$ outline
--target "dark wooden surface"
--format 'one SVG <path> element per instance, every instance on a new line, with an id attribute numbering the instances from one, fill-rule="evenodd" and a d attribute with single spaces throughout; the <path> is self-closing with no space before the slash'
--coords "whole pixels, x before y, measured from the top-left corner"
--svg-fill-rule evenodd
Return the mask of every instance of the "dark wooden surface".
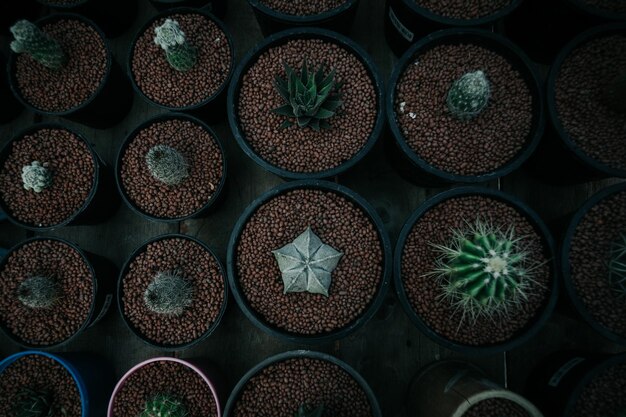
<path id="1" fill-rule="evenodd" d="M 209 218 L 174 224 L 159 224 L 145 221 L 123 205 L 110 221 L 103 225 L 65 228 L 48 234 L 67 238 L 87 250 L 108 257 L 120 267 L 129 254 L 144 241 L 162 233 L 179 232 L 198 237 L 209 245 L 224 261 L 230 232 L 239 215 L 255 197 L 283 181 L 262 170 L 243 154 L 236 144 L 226 122 L 214 126 L 227 149 L 229 168 L 226 199 Z M 315 349 L 333 354 L 354 367 L 364 376 L 378 396 L 385 417 L 404 417 L 403 396 L 411 377 L 423 366 L 436 359 L 461 356 L 439 346 L 413 328 L 391 291 L 379 313 L 360 331 L 341 341 Z M 562 306 L 538 336 L 520 348 L 503 354 L 479 358 L 466 358 L 482 367 L 495 381 L 521 391 L 530 368 L 544 355 L 560 348 L 583 348 L 606 352 L 619 352 L 620 348 L 605 341 Z M 220 328 L 206 341 L 193 349 L 174 354 L 180 357 L 205 356 L 216 362 L 226 375 L 230 389 L 247 370 L 266 357 L 284 351 L 306 347 L 282 343 L 260 331 L 247 321 L 231 297 L 228 309 Z M 442 190 L 416 187 L 399 177 L 384 157 L 383 147 L 380 142 L 369 156 L 350 172 L 335 180 L 351 187 L 371 202 L 380 213 L 394 243 L 406 218 L 424 199 Z M 67 351 L 88 351 L 101 353 L 111 361 L 118 377 L 139 361 L 158 355 L 174 355 L 147 347 L 124 326 L 116 308 L 103 321 L 60 350 Z M 549 222 L 574 211 L 591 193 L 613 181 L 563 187 L 548 186 L 532 179 L 522 171 L 486 185 L 512 193 L 528 203 Z M 351 36 L 373 56 L 386 80 L 396 60 L 387 48 L 383 31 L 384 2 L 380 0 L 362 0 Z M 131 130 L 149 117 L 163 112 L 135 96 L 131 112 L 123 122 L 108 130 L 97 130 L 61 120 L 86 135 L 106 162 L 112 164 L 119 144 Z M 225 23 L 233 35 L 238 58 L 263 38 L 246 0 L 231 0 Z M 111 42 L 116 57 L 124 65 L 131 38 L 141 24 L 156 11 L 144 0 L 140 0 L 140 14 L 131 30 Z M 0 127 L 0 144 L 4 144 L 14 133 L 39 121 L 54 121 L 56 118 L 42 118 L 25 111 L 16 122 Z M 0 246 L 8 247 L 32 235 L 5 222 L 0 225 Z M 19 350 L 3 336 L 0 340 L 0 358 Z M 2 49 L 7 52 L 8 39 L 2 39 Z"/>

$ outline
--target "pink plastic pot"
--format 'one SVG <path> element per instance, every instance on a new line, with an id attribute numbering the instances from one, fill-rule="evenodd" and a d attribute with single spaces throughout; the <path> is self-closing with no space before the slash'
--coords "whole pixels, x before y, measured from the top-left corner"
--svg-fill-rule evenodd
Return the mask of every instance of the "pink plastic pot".
<path id="1" fill-rule="evenodd" d="M 162 361 L 168 361 L 180 363 L 191 369 L 201 376 L 209 387 L 213 395 L 217 409 L 217 417 L 222 417 L 222 404 L 220 400 L 225 393 L 222 391 L 224 386 L 222 377 L 220 373 L 209 361 L 202 358 L 195 358 L 183 360 L 171 357 L 155 357 L 140 363 L 130 369 L 118 382 L 114 389 L 110 399 L 107 411 L 107 417 L 113 417 L 113 405 L 116 396 L 127 379 L 136 371 L 142 367 L 150 363 Z"/>

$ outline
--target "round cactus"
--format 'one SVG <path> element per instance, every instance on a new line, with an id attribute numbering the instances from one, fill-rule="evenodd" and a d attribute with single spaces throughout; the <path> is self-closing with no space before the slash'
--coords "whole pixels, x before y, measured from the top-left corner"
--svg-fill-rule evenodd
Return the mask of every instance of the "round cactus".
<path id="1" fill-rule="evenodd" d="M 22 168 L 22 174 L 21 176 L 24 188 L 27 190 L 32 190 L 37 193 L 39 193 L 52 184 L 52 175 L 44 162 L 43 166 L 39 161 L 34 161 L 29 165 L 27 165 Z"/>
<path id="2" fill-rule="evenodd" d="M 175 149 L 166 145 L 156 145 L 149 150 L 146 156 L 146 162 L 149 170 L 153 177 L 165 184 L 170 186 L 179 184 L 189 175 L 188 170 L 189 166 L 182 154 Z"/>
<path id="3" fill-rule="evenodd" d="M 612 244 L 609 265 L 609 280 L 612 286 L 620 297 L 626 299 L 626 233 L 622 233 L 617 241 Z"/>
<path id="4" fill-rule="evenodd" d="M 613 79 L 607 86 L 604 92 L 604 101 L 607 106 L 614 111 L 622 114 L 626 113 L 626 72 Z"/>
<path id="5" fill-rule="evenodd" d="M 162 48 L 165 52 L 167 60 L 171 67 L 179 71 L 188 71 L 197 63 L 197 49 L 188 43 L 184 33 L 176 20 L 166 19 L 164 23 L 156 28 L 154 42 Z"/>
<path id="6" fill-rule="evenodd" d="M 52 307 L 60 297 L 60 292 L 57 284 L 51 277 L 34 276 L 26 279 L 20 283 L 17 292 L 17 299 L 24 305 L 33 309 L 44 309 Z"/>
<path id="7" fill-rule="evenodd" d="M 67 61 L 67 57 L 62 48 L 60 43 L 42 31 L 34 24 L 26 20 L 20 20 L 13 25 L 10 30 L 14 38 L 10 45 L 11 49 L 16 53 L 27 53 L 35 60 L 44 66 L 53 70 L 58 70 L 62 68 Z"/>
<path id="8" fill-rule="evenodd" d="M 188 280 L 181 276 L 180 271 L 169 271 L 167 272 L 158 272 L 147 288 L 144 294 L 144 302 L 147 308 L 152 311 L 159 314 L 179 316 L 184 313 L 184 309 L 192 304 L 194 290 L 192 285 Z"/>
<path id="9" fill-rule="evenodd" d="M 323 415 L 324 409 L 324 405 L 321 405 L 315 408 L 311 407 L 308 406 L 303 404 L 299 407 L 297 411 L 294 415 L 294 417 L 320 417 Z"/>
<path id="10" fill-rule="evenodd" d="M 467 120 L 477 116 L 487 107 L 491 94 L 491 89 L 490 84 L 483 71 L 478 71 L 466 73 L 454 82 L 450 88 L 446 100 L 449 111 L 457 118 L 463 120 Z"/>
<path id="11" fill-rule="evenodd" d="M 53 407 L 53 398 L 51 393 L 44 390 L 38 390 L 27 388 L 22 388 L 16 396 L 13 410 L 16 417 L 51 417 L 55 416 L 55 407 Z M 58 414 L 62 416 L 66 414 Z"/>
<path id="12" fill-rule="evenodd" d="M 145 403 L 144 411 L 138 417 L 185 417 L 189 415 L 185 407 L 181 401 L 174 397 L 166 394 L 157 394 Z"/>

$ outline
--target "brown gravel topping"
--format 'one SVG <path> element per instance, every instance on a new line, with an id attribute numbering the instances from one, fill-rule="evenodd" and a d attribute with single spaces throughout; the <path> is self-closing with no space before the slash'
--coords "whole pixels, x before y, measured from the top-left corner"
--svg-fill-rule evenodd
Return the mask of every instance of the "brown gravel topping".
<path id="1" fill-rule="evenodd" d="M 411 149 L 427 163 L 441 170 L 458 175 L 477 175 L 490 173 L 505 165 L 518 155 L 529 139 L 532 122 L 532 96 L 528 86 L 517 69 L 502 56 L 488 49 L 472 44 L 441 45 L 419 55 L 406 69 L 398 81 L 395 102 L 395 114 L 400 130 Z M 486 109 L 473 120 L 459 120 L 449 112 L 446 103 L 447 94 L 453 82 L 466 73 L 479 70 L 484 72 L 491 86 L 491 97 Z"/>
<path id="2" fill-rule="evenodd" d="M 611 245 L 618 240 L 620 233 L 626 232 L 626 191 L 622 191 L 604 199 L 591 208 L 581 220 L 572 236 L 570 252 L 568 256 L 571 267 L 571 277 L 575 290 L 585 307 L 596 321 L 621 337 L 626 337 L 626 303 L 611 286 L 609 280 L 608 264 L 610 257 Z"/>
<path id="3" fill-rule="evenodd" d="M 260 157 L 271 164 L 292 172 L 319 172 L 334 168 L 352 158 L 367 142 L 374 127 L 377 113 L 376 91 L 366 68 L 356 56 L 339 45 L 320 39 L 299 39 L 271 48 L 259 56 L 258 60 L 251 66 L 243 77 L 238 102 L 237 116 L 245 138 Z M 300 128 L 296 126 L 279 129 L 286 116 L 274 114 L 271 110 L 285 104 L 272 83 L 276 76 L 286 78 L 283 61 L 299 73 L 305 57 L 311 68 L 316 68 L 323 63 L 336 70 L 335 82 L 344 83 L 340 90 L 344 104 L 338 114 L 328 119 L 331 128 L 317 132 L 310 128 Z"/>
<path id="4" fill-rule="evenodd" d="M 619 114 L 610 109 L 603 103 L 602 96 L 607 84 L 626 71 L 626 36 L 615 35 L 589 41 L 573 50 L 563 63 L 556 79 L 555 91 L 557 112 L 566 132 L 580 149 L 591 158 L 615 169 L 626 170 L 626 114 Z"/>
<path id="5" fill-rule="evenodd" d="M 483 196 L 467 196 L 448 199 L 428 210 L 414 225 L 406 240 L 402 255 L 402 278 L 404 287 L 410 303 L 415 311 L 429 327 L 442 337 L 459 344 L 474 346 L 483 346 L 503 343 L 515 337 L 538 316 L 548 297 L 552 278 L 549 264 L 544 252 L 544 241 L 527 219 L 514 208 L 498 200 Z M 526 236 L 527 250 L 530 258 L 541 264 L 536 272 L 535 279 L 537 284 L 529 293 L 529 300 L 516 309 L 509 309 L 507 317 L 497 315 L 490 319 L 484 318 L 474 321 L 467 319 L 461 324 L 462 312 L 456 310 L 446 298 L 442 299 L 443 290 L 434 277 L 425 275 L 434 270 L 439 254 L 432 244 L 447 245 L 452 237 L 450 229 L 463 227 L 466 221 L 473 221 L 477 218 L 490 220 L 494 225 L 506 228 L 513 224 L 517 236 Z"/>
<path id="6" fill-rule="evenodd" d="M 302 16 L 307 16 L 320 14 L 329 11 L 338 7 L 345 3 L 348 0 L 318 0 L 314 1 L 306 0 L 261 0 L 260 2 L 266 6 L 278 12 L 291 15 Z"/>
<path id="7" fill-rule="evenodd" d="M 259 416 L 292 417 L 300 405 L 317 406 L 324 404 L 324 416 L 359 417 L 372 417 L 372 411 L 366 394 L 356 381 L 346 372 L 337 365 L 320 359 L 302 358 L 295 358 L 273 364 L 265 368 L 247 382 L 234 408 L 234 417 L 255 417 Z"/>
<path id="8" fill-rule="evenodd" d="M 448 0 L 444 1 L 438 0 L 414 0 L 418 6 L 425 8 L 434 13 L 448 18 L 468 20 L 477 19 L 494 14 L 510 4 L 513 0 L 474 0 L 470 1 L 464 0 Z"/>
<path id="9" fill-rule="evenodd" d="M 373 299 L 379 287 L 383 272 L 383 252 L 379 236 L 373 223 L 363 210 L 345 198 L 334 192 L 310 189 L 298 189 L 282 194 L 267 201 L 250 217 L 241 234 L 237 249 L 236 267 L 239 284 L 252 309 L 271 325 L 293 333 L 311 335 L 327 333 L 346 326 L 361 315 Z M 344 253 L 337 267 L 332 273 L 332 279 L 328 298 L 322 295 L 305 292 L 285 294 L 281 273 L 272 251 L 290 243 L 309 227 L 326 244 Z"/>
<path id="10" fill-rule="evenodd" d="M 576 403 L 573 412 L 572 417 L 608 417 L 622 415 L 618 413 L 626 409 L 626 398 L 624 394 L 626 391 L 626 364 L 622 363 L 609 368 L 591 380 L 584 389 Z"/>
<path id="11" fill-rule="evenodd" d="M 133 51 L 132 62 L 132 73 L 135 81 L 139 88 L 148 98 L 157 103 L 165 106 L 177 108 L 195 105 L 204 101 L 214 95 L 225 82 L 231 69 L 232 53 L 226 35 L 212 20 L 201 14 L 176 14 L 158 19 L 138 38 Z M 188 42 L 197 49 L 197 62 L 190 70 L 183 72 L 174 69 L 168 63 L 163 49 L 154 42 L 155 32 L 156 27 L 162 25 L 167 18 L 177 20 Z"/>
<path id="12" fill-rule="evenodd" d="M 93 96 L 104 80 L 107 69 L 107 50 L 104 41 L 96 30 L 91 26 L 81 21 L 69 19 L 62 19 L 52 23 L 46 23 L 41 26 L 42 31 L 46 33 L 59 42 L 68 57 L 68 62 L 64 67 L 57 71 L 49 69 L 34 60 L 27 54 L 17 54 L 15 62 L 16 79 L 20 93 L 26 101 L 39 110 L 50 112 L 65 112 L 81 105 Z"/>
<path id="13" fill-rule="evenodd" d="M 11 215 L 21 222 L 41 227 L 57 225 L 65 221 L 83 207 L 94 186 L 95 162 L 87 145 L 79 137 L 67 130 L 43 128 L 14 141 L 8 157 L 0 171 L 0 195 Z M 42 164 L 47 164 L 47 168 L 52 172 L 52 184 L 39 193 L 24 188 L 22 178 L 22 168 L 32 163 L 37 160 Z"/>
<path id="14" fill-rule="evenodd" d="M 52 240 L 38 240 L 26 244 L 17 250 L 9 254 L 6 263 L 0 273 L 0 319 L 12 334 L 28 344 L 43 346 L 59 343 L 74 335 L 87 320 L 93 301 L 94 279 L 88 265 L 79 252 L 63 242 Z M 58 286 L 61 296 L 51 308 L 28 308 L 18 300 L 17 293 L 20 283 L 32 276 L 52 277 Z"/>
<path id="15" fill-rule="evenodd" d="M 22 389 L 41 389 L 51 392 L 55 406 L 61 407 L 67 410 L 63 417 L 81 417 L 82 408 L 79 391 L 75 381 L 71 375 L 63 366 L 53 359 L 37 354 L 32 354 L 19 358 L 5 369 L 0 375 L 0 394 L 4 401 L 0 401 L 0 416 L 14 417 L 13 409 L 14 403 L 8 399 L 14 398 Z"/>
<path id="16" fill-rule="evenodd" d="M 123 279 L 123 305 L 124 315 L 143 336 L 156 343 L 166 345 L 179 345 L 188 343 L 200 337 L 213 325 L 219 314 L 224 301 L 224 278 L 217 260 L 199 244 L 191 240 L 179 238 L 168 238 L 150 244 L 130 263 L 128 272 Z M 151 311 L 145 306 L 144 293 L 157 273 L 178 270 L 183 277 L 193 284 L 193 302 L 180 316 L 159 314 Z"/>
<path id="17" fill-rule="evenodd" d="M 223 157 L 215 138 L 200 125 L 188 120 L 172 119 L 156 122 L 143 129 L 131 140 L 123 155 L 120 169 L 121 183 L 130 201 L 142 211 L 152 216 L 162 218 L 176 218 L 191 215 L 207 204 L 214 194 L 222 180 L 223 164 Z M 189 166 L 189 175 L 180 184 L 173 186 L 166 185 L 152 176 L 146 162 L 146 155 L 151 148 L 159 144 L 170 146 L 182 154 Z"/>
<path id="18" fill-rule="evenodd" d="M 580 2 L 589 6 L 594 7 L 603 11 L 613 12 L 618 13 L 626 13 L 626 3 L 622 0 L 580 0 Z"/>
<path id="19" fill-rule="evenodd" d="M 128 417 L 140 415 L 146 402 L 158 394 L 168 394 L 182 400 L 189 414 L 188 417 L 217 417 L 217 408 L 213 394 L 208 385 L 200 375 L 190 368 L 180 363 L 163 360 L 146 364 L 131 374 L 114 397 L 113 408 L 113 417 Z"/>
<path id="20" fill-rule="evenodd" d="M 510 400 L 499 398 L 491 398 L 479 402 L 479 403 L 471 407 L 467 412 L 463 414 L 463 417 L 504 417 L 502 416 L 511 417 L 529 417 L 529 415 L 521 406 Z"/>

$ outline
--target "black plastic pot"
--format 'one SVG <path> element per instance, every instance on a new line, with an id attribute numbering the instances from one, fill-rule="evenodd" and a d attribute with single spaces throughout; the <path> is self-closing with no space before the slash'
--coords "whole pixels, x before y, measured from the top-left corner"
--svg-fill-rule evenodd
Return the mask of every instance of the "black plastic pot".
<path id="1" fill-rule="evenodd" d="M 78 252 L 85 261 L 90 269 L 93 282 L 93 301 L 88 315 L 85 321 L 79 329 L 71 336 L 65 340 L 55 344 L 42 346 L 42 345 L 31 344 L 20 339 L 9 330 L 4 322 L 0 322 L 0 330 L 14 343 L 22 347 L 29 349 L 46 349 L 57 348 L 66 345 L 102 319 L 108 312 L 114 297 L 114 292 L 115 278 L 118 273 L 117 267 L 109 260 L 101 256 L 82 250 L 76 245 L 64 239 L 53 237 L 34 237 L 18 244 L 11 248 L 8 252 L 0 261 L 0 270 L 3 270 L 11 254 L 25 245 L 37 241 L 57 241 L 69 246 Z"/>
<path id="2" fill-rule="evenodd" d="M 115 181 L 118 191 L 126 205 L 142 217 L 148 220 L 157 222 L 174 223 L 196 218 L 206 217 L 212 209 L 216 208 L 221 199 L 223 193 L 227 175 L 227 158 L 224 149 L 218 136 L 209 126 L 200 120 L 192 116 L 181 113 L 167 113 L 152 118 L 142 123 L 129 134 L 127 136 L 122 143 L 117 153 L 115 168 Z M 120 172 L 122 164 L 122 159 L 129 144 L 140 131 L 155 123 L 173 119 L 178 119 L 188 121 L 200 126 L 211 135 L 221 152 L 223 163 L 222 174 L 220 182 L 216 187 L 215 192 L 207 203 L 195 212 L 186 216 L 174 218 L 166 218 L 156 217 L 143 211 L 132 202 L 123 185 Z"/>
<path id="3" fill-rule="evenodd" d="M 394 139 L 394 144 L 389 144 L 387 150 L 393 166 L 407 179 L 421 185 L 437 186 L 452 183 L 471 183 L 484 182 L 505 176 L 521 166 L 536 149 L 544 133 L 545 124 L 543 91 L 536 71 L 531 61 L 517 46 L 502 36 L 484 30 L 468 28 L 454 28 L 441 31 L 428 35 L 415 44 L 405 53 L 397 64 L 390 79 L 386 100 L 387 119 Z M 396 87 L 407 67 L 420 55 L 438 46 L 447 44 L 475 44 L 493 51 L 506 58 L 519 72 L 529 89 L 532 96 L 532 125 L 525 146 L 505 165 L 490 173 L 472 176 L 468 175 L 459 175 L 444 171 L 429 164 L 424 160 L 408 145 L 396 120 L 395 103 Z"/>
<path id="4" fill-rule="evenodd" d="M 150 0 L 150 3 L 159 11 L 167 10 L 171 8 L 184 7 L 201 8 L 221 19 L 225 18 L 229 0 Z"/>
<path id="5" fill-rule="evenodd" d="M 569 254 L 571 249 L 572 240 L 576 232 L 577 227 L 590 210 L 602 201 L 618 193 L 626 192 L 626 183 L 620 183 L 602 190 L 590 197 L 572 217 L 566 232 L 561 246 L 560 261 L 564 286 L 571 302 L 579 315 L 597 332 L 607 339 L 619 344 L 626 346 L 626 336 L 620 335 L 615 333 L 605 326 L 597 321 L 589 311 L 578 293 L 572 280 L 572 272 Z"/>
<path id="6" fill-rule="evenodd" d="M 392 264 L 392 255 L 391 244 L 381 220 L 373 207 L 363 198 L 348 188 L 332 182 L 314 180 L 283 183 L 263 194 L 252 202 L 240 216 L 233 230 L 229 240 L 227 256 L 227 270 L 229 284 L 234 297 L 238 305 L 248 319 L 257 327 L 270 335 L 291 343 L 314 345 L 328 343 L 341 339 L 356 331 L 367 323 L 377 311 L 383 302 L 389 286 Z M 276 327 L 269 323 L 251 307 L 248 301 L 240 288 L 236 265 L 237 259 L 237 248 L 241 234 L 248 220 L 261 205 L 278 196 L 296 189 L 316 189 L 333 192 L 351 201 L 366 213 L 377 230 L 383 251 L 383 275 L 377 292 L 370 303 L 361 316 L 346 326 L 333 332 L 316 335 L 305 335 L 293 333 Z"/>
<path id="7" fill-rule="evenodd" d="M 455 19 L 438 15 L 425 8 L 418 6 L 415 0 L 387 0 L 385 11 L 385 35 L 390 49 L 398 56 L 402 55 L 412 44 L 431 32 L 452 27 L 463 28 L 478 27 L 491 30 L 495 27 L 496 23 L 512 13 L 520 4 L 523 0 L 512 0 L 509 5 L 490 15 L 475 19 Z"/>
<path id="8" fill-rule="evenodd" d="M 231 393 L 225 408 L 224 417 L 230 417 L 234 416 L 235 406 L 247 383 L 264 369 L 274 364 L 286 361 L 291 359 L 308 358 L 315 360 L 322 360 L 338 366 L 357 382 L 368 398 L 372 413 L 372 417 L 382 417 L 382 413 L 376 397 L 374 393 L 362 376 L 346 363 L 328 354 L 306 350 L 297 350 L 295 351 L 290 351 L 278 354 L 262 361 L 246 373 L 239 381 Z"/>
<path id="9" fill-rule="evenodd" d="M 36 0 L 41 4 L 50 7 L 52 10 L 63 13 L 68 12 L 82 15 L 94 21 L 105 33 L 110 38 L 116 37 L 121 35 L 130 28 L 137 16 L 138 8 L 138 0 L 77 0 L 70 4 L 50 4 L 50 2 L 45 0 Z"/>
<path id="10" fill-rule="evenodd" d="M 372 148 L 381 134 L 384 124 L 384 84 L 377 68 L 371 56 L 355 42 L 344 36 L 328 30 L 316 28 L 294 28 L 267 37 L 244 56 L 236 70 L 229 88 L 227 106 L 229 124 L 237 142 L 245 154 L 264 169 L 286 179 L 307 180 L 328 178 L 341 174 L 356 165 Z M 243 77 L 251 66 L 256 63 L 260 55 L 270 49 L 286 43 L 293 39 L 321 39 L 338 45 L 350 52 L 363 63 L 376 89 L 378 106 L 376 121 L 368 140 L 361 150 L 350 159 L 336 167 L 328 170 L 317 172 L 293 172 L 271 164 L 263 159 L 250 146 L 239 123 L 238 110 L 239 95 Z"/>
<path id="11" fill-rule="evenodd" d="M 219 259 L 207 245 L 201 241 L 193 237 L 181 234 L 166 234 L 150 239 L 144 243 L 132 253 L 126 261 L 121 270 L 117 283 L 117 300 L 118 308 L 125 324 L 135 335 L 148 345 L 161 350 L 170 351 L 187 349 L 200 343 L 206 339 L 216 330 L 220 323 L 227 308 L 228 294 L 228 285 L 225 271 Z M 123 281 L 127 273 L 131 263 L 141 254 L 146 251 L 147 246 L 157 241 L 175 238 L 180 239 L 186 239 L 199 245 L 214 258 L 224 279 L 224 299 L 218 315 L 214 323 L 201 335 L 193 341 L 177 345 L 170 345 L 158 343 L 144 336 L 132 323 L 127 317 L 124 312 L 123 299 Z"/>
<path id="12" fill-rule="evenodd" d="M 82 207 L 61 223 L 51 226 L 42 227 L 23 222 L 12 215 L 4 200 L 0 197 L 0 207 L 7 215 L 10 221 L 19 226 L 34 231 L 49 231 L 66 226 L 81 225 L 91 225 L 105 222 L 114 215 L 120 204 L 120 200 L 115 188 L 112 170 L 98 155 L 83 135 L 62 125 L 54 123 L 45 123 L 32 126 L 20 132 L 5 144 L 0 153 L 0 170 L 12 151 L 13 143 L 24 137 L 42 129 L 60 129 L 68 131 L 84 142 L 91 154 L 94 164 L 94 179 L 92 188 Z"/>
<path id="13" fill-rule="evenodd" d="M 133 88 L 137 94 L 149 103 L 164 110 L 189 113 L 209 123 L 221 122 L 225 118 L 226 112 L 226 92 L 232 76 L 235 64 L 234 59 L 236 53 L 232 39 L 232 37 L 223 23 L 210 13 L 204 9 L 182 7 L 165 10 L 150 18 L 138 31 L 135 35 L 130 47 L 127 62 L 127 74 L 132 83 Z M 201 15 L 212 21 L 217 25 L 227 38 L 231 54 L 230 68 L 228 76 L 218 90 L 211 96 L 199 103 L 193 105 L 181 107 L 172 107 L 164 105 L 154 101 L 145 95 L 137 84 L 132 69 L 132 64 L 134 52 L 138 38 L 147 31 L 154 22 L 175 14 L 190 14 Z"/>
<path id="14" fill-rule="evenodd" d="M 23 108 L 22 104 L 13 96 L 9 87 L 8 78 L 6 71 L 6 62 L 4 56 L 0 53 L 0 124 L 9 122 L 17 117 L 22 112 Z"/>
<path id="15" fill-rule="evenodd" d="M 547 227 L 538 214 L 525 204 L 513 196 L 498 190 L 482 187 L 457 187 L 438 194 L 424 202 L 407 220 L 402 229 L 396 245 L 394 259 L 394 282 L 397 295 L 401 304 L 412 323 L 423 333 L 440 345 L 451 350 L 470 355 L 487 355 L 496 354 L 511 350 L 525 343 L 535 336 L 551 315 L 557 302 L 558 294 L 557 263 L 555 257 L 555 247 L 553 239 Z M 416 222 L 428 211 L 446 200 L 468 196 L 479 196 L 498 200 L 512 207 L 534 226 L 535 231 L 543 238 L 545 248 L 553 276 L 549 291 L 549 295 L 542 309 L 533 320 L 518 334 L 507 341 L 492 345 L 478 346 L 464 345 L 448 339 L 432 330 L 413 308 L 406 293 L 402 276 L 402 258 L 406 241 Z"/>
<path id="16" fill-rule="evenodd" d="M 288 29 L 307 26 L 323 28 L 345 34 L 349 33 L 357 11 L 359 0 L 346 0 L 338 7 L 322 13 L 314 15 L 303 16 L 286 14 L 272 9 L 267 6 L 260 0 L 248 0 L 262 31 L 265 36 Z"/>
<path id="17" fill-rule="evenodd" d="M 527 395 L 542 411 L 548 417 L 569 417 L 573 415 L 575 405 L 581 394 L 591 380 L 611 367 L 626 362 L 626 354 L 614 355 L 608 355 L 588 352 L 566 351 L 560 351 L 546 357 L 532 372 L 527 383 Z"/>
<path id="18" fill-rule="evenodd" d="M 547 82 L 547 106 L 550 122 L 544 139 L 533 156 L 529 161 L 529 167 L 532 173 L 547 182 L 560 184 L 565 183 L 575 183 L 611 177 L 626 177 L 626 170 L 610 167 L 592 158 L 581 150 L 575 143 L 571 136 L 566 131 L 558 115 L 555 89 L 557 78 L 564 62 L 574 49 L 594 39 L 618 34 L 626 35 L 626 23 L 596 27 L 579 35 L 564 47 L 558 55 L 551 68 Z"/>
<path id="19" fill-rule="evenodd" d="M 36 108 L 23 97 L 20 91 L 15 72 L 15 53 L 11 53 L 8 63 L 8 71 L 11 89 L 16 98 L 28 109 L 45 116 L 61 116 L 88 126 L 101 129 L 113 126 L 122 120 L 128 113 L 132 104 L 133 94 L 127 80 L 120 67 L 114 60 L 109 46 L 103 32 L 91 21 L 77 14 L 61 13 L 47 16 L 34 22 L 39 26 L 65 19 L 77 20 L 94 28 L 103 40 L 106 49 L 107 59 L 107 66 L 105 76 L 97 90 L 87 100 L 77 107 L 61 112 L 49 112 Z"/>

